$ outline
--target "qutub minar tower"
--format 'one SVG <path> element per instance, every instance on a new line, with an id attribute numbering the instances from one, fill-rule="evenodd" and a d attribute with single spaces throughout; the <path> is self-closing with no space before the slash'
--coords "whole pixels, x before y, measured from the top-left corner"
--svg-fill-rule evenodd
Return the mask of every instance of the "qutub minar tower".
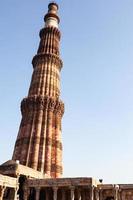
<path id="1" fill-rule="evenodd" d="M 62 158 L 61 120 L 64 113 L 64 105 L 60 98 L 60 73 L 62 66 L 62 62 L 60 58 L 59 45 L 61 35 L 58 27 L 60 20 L 58 16 L 58 6 L 54 1 L 48 5 L 48 13 L 44 16 L 45 26 L 40 32 L 40 42 L 38 50 L 32 62 L 33 66 L 33 73 L 28 95 L 28 96 L 21 101 L 21 108 L 22 118 L 13 154 L 12 160 L 10 160 L 0 166 L 0 200 L 133 200 L 133 184 L 103 184 L 101 180 L 97 181 L 92 178 L 61 178 L 63 173 Z"/>
<path id="2" fill-rule="evenodd" d="M 45 16 L 45 27 L 40 31 L 40 35 L 41 41 L 37 53 L 33 59 L 32 63 L 34 69 L 28 95 L 22 102 L 21 105 L 22 119 L 15 147 L 13 156 L 12 160 L 19 160 L 20 164 L 25 165 L 34 169 L 40 171 L 50 177 L 56 178 L 61 177 L 62 173 L 62 152 L 61 129 L 61 122 L 62 116 L 64 112 L 64 105 L 60 98 L 60 73 L 62 66 L 62 62 L 60 58 L 59 45 L 60 38 L 61 34 L 58 28 L 58 24 L 60 20 L 57 14 L 58 6 L 52 3 L 53 4 L 49 4 L 49 8 L 48 12 Z"/>

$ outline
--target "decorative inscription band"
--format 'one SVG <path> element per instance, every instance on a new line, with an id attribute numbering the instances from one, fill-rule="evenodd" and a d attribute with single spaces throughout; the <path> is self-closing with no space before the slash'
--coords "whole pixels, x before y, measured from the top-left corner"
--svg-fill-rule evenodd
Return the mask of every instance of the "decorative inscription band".
<path id="1" fill-rule="evenodd" d="M 59 67 L 59 69 L 60 71 L 63 65 L 63 62 L 62 61 L 57 55 L 53 54 L 49 54 L 45 53 L 45 54 L 42 53 L 40 54 L 35 55 L 32 61 L 33 67 L 34 68 L 35 68 L 37 64 L 48 62 L 52 62 Z"/>
<path id="2" fill-rule="evenodd" d="M 23 101 L 21 103 L 21 108 L 22 114 L 26 114 L 25 113 L 30 111 L 33 110 L 48 110 L 58 114 L 62 116 L 64 113 L 64 104 L 61 100 L 46 96 L 45 97 L 43 96 L 35 96 L 37 95 L 29 97 L 23 99 Z"/>

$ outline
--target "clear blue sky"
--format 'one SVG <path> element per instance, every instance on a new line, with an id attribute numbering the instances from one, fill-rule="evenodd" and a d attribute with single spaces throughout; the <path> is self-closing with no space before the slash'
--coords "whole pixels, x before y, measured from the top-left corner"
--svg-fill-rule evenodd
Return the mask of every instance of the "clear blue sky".
<path id="1" fill-rule="evenodd" d="M 79 1 L 63 0 L 57 1 L 60 5 L 60 12 L 61 21 L 60 28 L 62 32 L 61 53 L 64 63 L 64 67 L 61 75 L 62 79 L 62 97 L 66 106 L 66 111 L 63 120 L 64 170 L 64 176 L 85 176 L 98 178 L 103 178 L 105 183 L 133 183 L 133 0 L 85 0 Z M 20 109 L 20 102 L 27 94 L 32 72 L 32 68 L 31 61 L 37 50 L 39 42 L 38 32 L 43 26 L 43 17 L 47 10 L 48 1 L 28 0 L 19 1 L 17 0 L 5 0 L 0 2 L 0 163 L 1 163 L 11 158 L 21 118 Z"/>

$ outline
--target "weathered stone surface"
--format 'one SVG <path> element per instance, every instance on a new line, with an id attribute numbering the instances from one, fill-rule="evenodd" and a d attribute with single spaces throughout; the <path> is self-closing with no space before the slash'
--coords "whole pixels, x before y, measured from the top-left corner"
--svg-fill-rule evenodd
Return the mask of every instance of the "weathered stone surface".
<path id="1" fill-rule="evenodd" d="M 11 176 L 16 177 L 20 176 L 20 175 L 33 178 L 44 178 L 45 176 L 44 174 L 38 171 L 23 165 L 17 163 L 13 161 L 9 161 L 0 166 L 0 174 Z"/>
<path id="2" fill-rule="evenodd" d="M 57 10 L 51 3 L 49 7 L 48 13 L 45 18 L 45 26 L 40 32 L 40 42 L 39 47 L 37 53 L 34 57 L 32 62 L 33 66 L 33 73 L 28 95 L 28 97 L 24 98 L 21 103 L 22 120 L 20 126 L 19 131 L 14 150 L 13 156 L 12 160 L 19 160 L 20 164 L 24 165 L 39 171 L 46 175 L 46 176 L 56 178 L 61 176 L 63 172 L 62 159 L 62 152 L 61 129 L 61 123 L 62 117 L 64 113 L 64 106 L 63 102 L 59 99 L 60 93 L 60 73 L 62 66 L 62 62 L 60 58 L 59 48 L 59 44 L 61 35 L 58 26 L 58 19 Z M 54 21 L 50 18 L 54 16 Z"/>
<path id="3" fill-rule="evenodd" d="M 5 176 L 0 174 L 0 186 L 7 187 L 16 188 L 18 186 L 18 182 L 17 178 L 9 177 L 10 176 Z"/>

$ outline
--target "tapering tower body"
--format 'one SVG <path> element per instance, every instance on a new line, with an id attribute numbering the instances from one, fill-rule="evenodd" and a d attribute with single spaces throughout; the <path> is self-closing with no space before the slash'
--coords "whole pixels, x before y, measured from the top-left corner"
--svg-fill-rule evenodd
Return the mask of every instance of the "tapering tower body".
<path id="1" fill-rule="evenodd" d="M 22 120 L 20 126 L 19 131 L 16 142 L 13 155 L 13 160 L 19 160 L 21 164 L 28 166 L 43 173 L 52 178 L 61 177 L 62 173 L 62 152 L 61 129 L 61 121 L 64 111 L 64 105 L 60 98 L 60 71 L 62 67 L 62 62 L 60 58 L 59 47 L 60 36 L 60 32 L 58 28 L 59 21 L 60 21 L 57 13 L 58 11 L 58 5 L 55 3 L 50 3 L 48 7 L 48 12 L 45 16 L 45 26 L 40 32 L 40 44 L 37 53 L 33 59 L 33 73 L 28 95 L 28 97 L 24 98 L 21 103 Z"/>

